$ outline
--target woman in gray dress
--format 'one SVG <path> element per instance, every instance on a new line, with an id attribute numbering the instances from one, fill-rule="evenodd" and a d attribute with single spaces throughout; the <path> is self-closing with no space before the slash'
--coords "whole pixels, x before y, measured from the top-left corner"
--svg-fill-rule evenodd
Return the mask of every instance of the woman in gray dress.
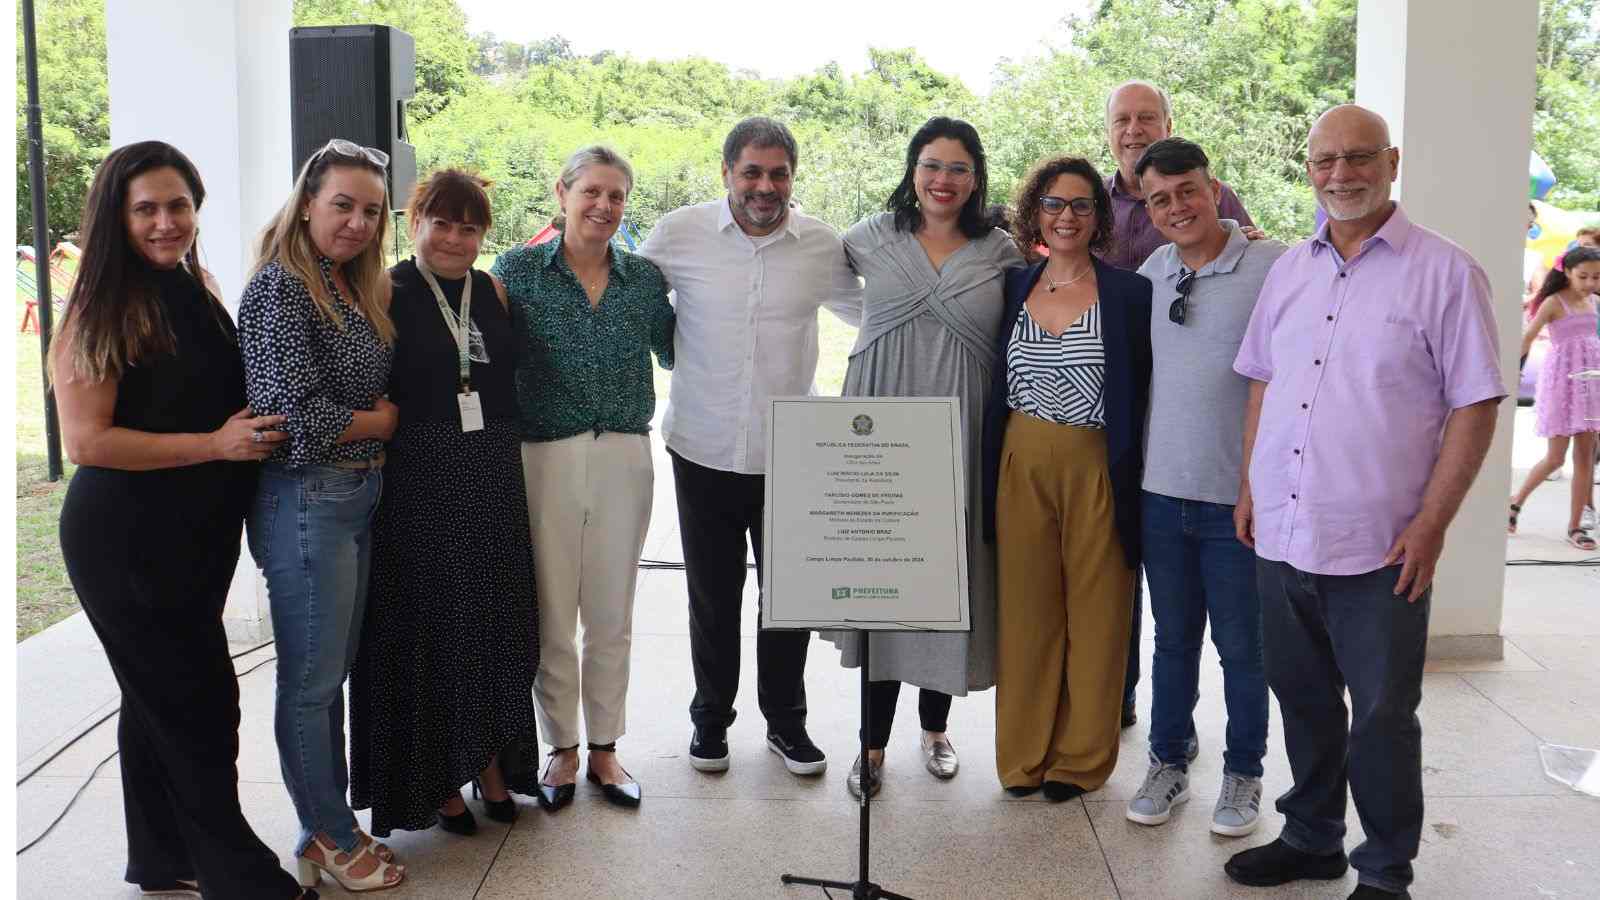
<path id="1" fill-rule="evenodd" d="M 843 390 L 845 396 L 958 396 L 967 473 L 970 633 L 889 632 L 873 635 L 870 662 L 872 721 L 868 723 L 868 760 L 857 759 L 846 781 L 850 793 L 858 798 L 863 787 L 875 795 L 901 682 L 920 686 L 921 744 L 926 767 L 938 779 L 954 777 L 959 764 L 945 727 L 953 696 L 990 688 L 995 684 L 996 608 L 994 550 L 982 540 L 980 442 L 993 362 L 993 348 L 1002 316 L 1003 271 L 1024 262 L 1007 233 L 992 226 L 985 212 L 987 172 L 984 152 L 976 130 L 964 121 L 935 116 L 917 131 L 908 146 L 904 177 L 887 202 L 887 212 L 866 217 L 844 235 L 844 247 L 853 269 L 866 280 L 861 329 L 849 362 Z M 859 632 L 831 633 L 846 666 L 859 666 Z"/>

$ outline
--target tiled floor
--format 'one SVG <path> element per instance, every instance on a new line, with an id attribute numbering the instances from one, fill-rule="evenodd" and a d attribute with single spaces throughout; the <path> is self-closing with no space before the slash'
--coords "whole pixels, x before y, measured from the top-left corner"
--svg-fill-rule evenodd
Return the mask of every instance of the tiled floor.
<path id="1" fill-rule="evenodd" d="M 391 842 L 410 864 L 410 877 L 392 898 L 822 898 L 817 889 L 780 886 L 781 872 L 853 878 L 857 843 L 856 810 L 842 784 L 854 752 L 858 692 L 853 671 L 841 670 L 831 644 L 813 641 L 808 671 L 812 735 L 830 755 L 830 771 L 819 779 L 796 779 L 765 748 L 754 702 L 753 667 L 746 664 L 740 697 L 745 714 L 731 732 L 732 770 L 716 777 L 693 772 L 685 761 L 690 680 L 682 573 L 654 570 L 641 576 L 625 762 L 645 787 L 646 801 L 636 813 L 613 809 L 585 788 L 571 808 L 551 817 L 525 801 L 520 820 L 508 829 L 479 816 L 480 834 L 466 839 L 439 832 L 397 833 Z M 1600 748 L 1600 568 L 1508 567 L 1503 662 L 1429 666 L 1422 709 L 1427 814 L 1414 896 L 1443 898 L 1600 897 L 1600 801 L 1571 791 L 1543 776 L 1536 749 L 1541 741 Z M 1213 837 L 1206 826 L 1220 777 L 1223 716 L 1219 668 L 1208 647 L 1197 719 L 1203 752 L 1193 768 L 1194 798 L 1163 828 L 1147 828 L 1127 822 L 1122 808 L 1141 778 L 1146 722 L 1123 732 L 1122 762 L 1106 788 L 1067 804 L 1012 799 L 998 790 L 993 768 L 993 705 L 990 693 L 957 700 L 950 727 L 964 766 L 954 782 L 936 782 L 920 768 L 915 738 L 915 691 L 904 691 L 882 791 L 872 810 L 872 878 L 916 898 L 1075 898 L 1344 897 L 1355 880 L 1273 890 L 1238 888 L 1220 870 L 1228 854 L 1273 837 L 1282 821 L 1269 807 L 1257 836 L 1235 840 Z M 117 694 L 81 615 L 19 646 L 19 777 L 116 704 Z M 18 859 L 18 894 L 25 898 L 134 898 L 138 891 L 120 881 L 125 851 L 118 768 L 106 764 L 49 838 Z M 286 853 L 297 831 L 271 740 L 272 664 L 242 677 L 241 794 L 249 819 L 268 843 Z M 19 788 L 19 838 L 29 841 L 59 812 L 92 769 L 116 747 L 112 717 Z M 1560 541 L 1565 481 L 1535 494 L 1510 557 L 1572 558 Z M 656 559 L 678 559 L 670 477 L 658 466 L 657 513 L 645 554 Z M 1290 784 L 1280 738 L 1274 725 L 1265 780 L 1268 799 Z M 237 661 L 242 670 L 271 655 L 269 647 Z M 745 659 L 753 662 L 753 611 L 746 629 Z M 1352 847 L 1361 830 L 1352 808 L 1348 821 Z M 1140 712 L 1149 712 L 1148 683 L 1141 686 Z M 345 896 L 325 882 L 323 896 Z"/>

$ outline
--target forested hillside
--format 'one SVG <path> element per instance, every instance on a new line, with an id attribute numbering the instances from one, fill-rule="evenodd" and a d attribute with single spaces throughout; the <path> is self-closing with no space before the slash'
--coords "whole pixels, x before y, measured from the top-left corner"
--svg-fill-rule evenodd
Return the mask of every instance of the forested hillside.
<path id="1" fill-rule="evenodd" d="M 448 164 L 474 167 L 496 182 L 497 246 L 525 238 L 546 223 L 554 209 L 550 186 L 564 156 L 582 144 L 604 140 L 630 156 L 639 176 L 630 214 L 644 231 L 665 211 L 721 193 L 717 164 L 719 144 L 729 125 L 748 113 L 770 114 L 788 121 L 802 143 L 795 197 L 807 210 L 841 228 L 881 206 L 898 175 L 906 137 L 931 114 L 966 117 L 979 128 L 991 157 L 991 201 L 1004 203 L 1028 166 L 1045 153 L 1078 152 L 1109 168 L 1103 137 L 1103 103 L 1108 87 L 1132 76 L 1157 81 L 1174 95 L 1176 131 L 1203 144 L 1261 225 L 1274 235 L 1292 238 L 1309 231 L 1314 207 L 1302 170 L 1304 136 L 1318 111 L 1353 95 L 1357 0 L 1106 0 L 1081 19 L 1034 16 L 1054 50 L 1000 63 L 996 82 L 982 96 L 929 66 L 913 48 L 874 48 L 868 61 L 820 59 L 810 75 L 770 80 L 705 59 L 646 60 L 604 51 L 580 57 L 559 34 L 524 45 L 470 32 L 455 0 L 295 0 L 296 25 L 373 22 L 401 27 L 417 39 L 419 90 L 411 111 L 411 133 L 422 168 Z M 39 0 L 40 40 L 50 184 L 50 228 L 57 235 L 73 229 L 89 176 L 108 148 L 103 0 Z M 1570 209 L 1600 206 L 1600 105 L 1600 40 L 1592 24 L 1598 0 L 1541 0 L 1544 12 L 1539 48 L 1535 145 L 1559 178 L 1551 200 Z M 18 219 L 20 239 L 30 241 L 20 47 L 18 42 Z"/>

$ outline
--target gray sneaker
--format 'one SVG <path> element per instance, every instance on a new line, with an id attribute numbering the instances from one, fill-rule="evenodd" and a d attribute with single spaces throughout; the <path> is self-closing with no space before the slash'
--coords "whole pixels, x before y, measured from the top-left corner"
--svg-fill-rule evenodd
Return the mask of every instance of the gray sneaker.
<path id="1" fill-rule="evenodd" d="M 1260 779 L 1225 772 L 1222 781 L 1221 792 L 1214 809 L 1211 828 L 1212 832 L 1224 836 L 1237 837 L 1251 834 L 1258 826 L 1262 789 Z"/>
<path id="2" fill-rule="evenodd" d="M 1140 789 L 1129 803 L 1126 812 L 1127 819 L 1136 823 L 1155 826 L 1168 822 L 1173 806 L 1187 800 L 1189 796 L 1187 773 L 1179 767 L 1153 762 Z"/>

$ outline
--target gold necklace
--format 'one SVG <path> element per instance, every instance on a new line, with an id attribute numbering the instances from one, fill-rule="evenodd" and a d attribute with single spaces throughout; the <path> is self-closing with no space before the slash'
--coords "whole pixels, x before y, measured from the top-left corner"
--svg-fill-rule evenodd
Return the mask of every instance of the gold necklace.
<path id="1" fill-rule="evenodd" d="M 1068 286 L 1084 278 L 1093 268 L 1092 260 L 1077 274 L 1066 280 L 1058 282 L 1052 279 L 1046 273 L 1045 278 L 1048 284 L 1048 292 L 1055 292 L 1058 287 L 1063 287 Z"/>

